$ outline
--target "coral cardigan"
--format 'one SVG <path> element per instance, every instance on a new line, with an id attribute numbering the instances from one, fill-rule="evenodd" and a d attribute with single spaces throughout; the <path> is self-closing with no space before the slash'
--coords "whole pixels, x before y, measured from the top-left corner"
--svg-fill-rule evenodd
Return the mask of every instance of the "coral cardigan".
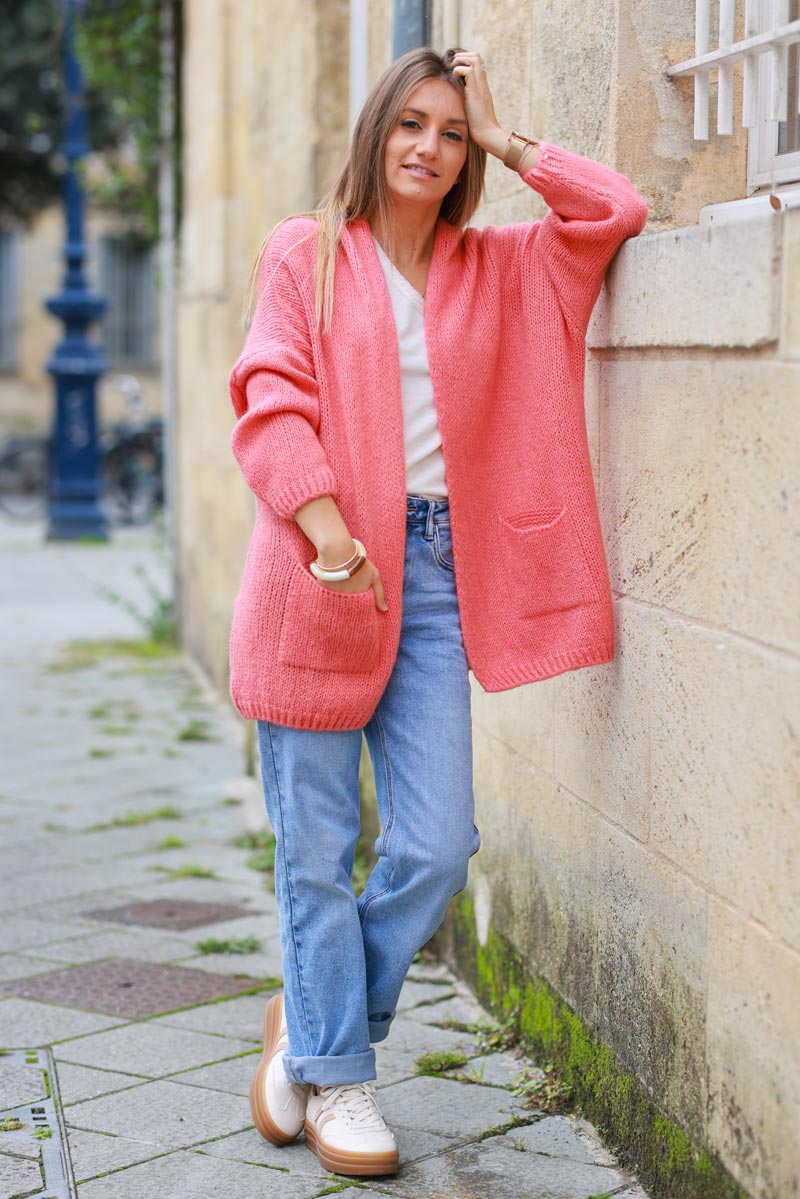
<path id="1" fill-rule="evenodd" d="M 425 335 L 445 465 L 457 594 L 468 665 L 483 689 L 492 693 L 613 659 L 614 652 L 612 600 L 587 441 L 583 397 L 586 328 L 609 263 L 624 240 L 642 231 L 649 208 L 625 175 L 542 140 L 537 163 L 521 177 L 551 209 L 542 220 L 461 230 L 438 218 L 425 298 Z M 258 307 L 228 384 L 237 420 L 232 436 L 232 450 L 257 501 L 255 524 L 235 605 L 230 644 L 230 695 L 243 717 L 310 729 L 357 729 L 369 721 L 392 671 L 400 637 L 406 519 L 404 438 L 398 342 L 388 289 L 367 220 L 350 221 L 344 228 L 336 262 L 332 331 L 320 336 L 314 321 L 315 218 L 291 217 L 276 228 L 263 258 Z M 373 589 L 348 594 L 323 586 L 307 569 L 316 549 L 293 518 L 309 499 L 333 494 L 351 535 L 360 538 L 381 574 L 388 611 L 377 609 Z"/>

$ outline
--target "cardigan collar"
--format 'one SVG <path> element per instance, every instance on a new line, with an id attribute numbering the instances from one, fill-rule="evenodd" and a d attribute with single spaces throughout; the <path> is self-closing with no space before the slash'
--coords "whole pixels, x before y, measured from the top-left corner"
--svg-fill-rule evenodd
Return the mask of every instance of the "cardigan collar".
<path id="1" fill-rule="evenodd" d="M 442 278 L 447 275 L 450 263 L 461 242 L 462 231 L 439 216 L 436 223 L 433 251 L 429 268 L 425 297 L 426 309 L 431 309 L 438 297 Z M 372 285 L 371 291 L 380 293 L 385 287 L 385 280 L 369 222 L 367 218 L 359 218 L 345 224 L 343 233 L 349 236 L 354 257 Z"/>

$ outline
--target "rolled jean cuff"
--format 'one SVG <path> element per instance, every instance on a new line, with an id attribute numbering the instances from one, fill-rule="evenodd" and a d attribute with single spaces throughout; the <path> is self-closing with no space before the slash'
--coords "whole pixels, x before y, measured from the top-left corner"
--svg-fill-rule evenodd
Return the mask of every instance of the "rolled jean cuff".
<path id="1" fill-rule="evenodd" d="M 395 1015 L 391 1015 L 382 1020 L 368 1020 L 369 1037 L 370 1043 L 373 1044 L 383 1041 L 388 1035 Z"/>
<path id="2" fill-rule="evenodd" d="M 319 1086 L 334 1085 L 372 1080 L 377 1079 L 375 1054 L 373 1049 L 361 1053 L 340 1055 L 314 1056 L 292 1056 L 287 1053 L 283 1055 L 284 1071 L 289 1082 L 314 1083 Z"/>

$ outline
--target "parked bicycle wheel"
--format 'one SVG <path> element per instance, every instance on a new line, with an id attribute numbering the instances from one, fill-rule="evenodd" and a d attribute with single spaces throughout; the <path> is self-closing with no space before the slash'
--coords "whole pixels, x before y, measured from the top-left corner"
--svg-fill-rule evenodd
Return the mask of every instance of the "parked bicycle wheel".
<path id="1" fill-rule="evenodd" d="M 23 521 L 41 519 L 46 513 L 50 468 L 50 441 L 47 437 L 28 436 L 9 438 L 0 451 L 0 509 L 13 519 Z"/>
<path id="2" fill-rule="evenodd" d="M 135 433 L 122 435 L 116 443 L 107 445 L 103 457 L 103 468 L 106 500 L 111 521 L 116 524 L 140 525 L 149 522 L 163 504 L 161 426 L 151 425 Z"/>

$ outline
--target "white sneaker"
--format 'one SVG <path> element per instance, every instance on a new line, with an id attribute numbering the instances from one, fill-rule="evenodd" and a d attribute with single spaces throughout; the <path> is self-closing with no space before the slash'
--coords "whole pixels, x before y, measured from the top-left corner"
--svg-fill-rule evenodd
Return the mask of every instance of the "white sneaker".
<path id="1" fill-rule="evenodd" d="M 387 1127 L 374 1094 L 374 1084 L 372 1080 L 351 1084 L 312 1086 L 307 1102 L 305 1129 L 306 1142 L 326 1168 L 340 1174 L 377 1175 L 395 1173 L 399 1165 L 399 1150 L 393 1134 Z"/>
<path id="2" fill-rule="evenodd" d="M 263 1137 L 273 1145 L 282 1146 L 294 1141 L 303 1127 L 310 1084 L 291 1083 L 286 1077 L 282 1059 L 284 1051 L 288 1049 L 288 1033 L 285 1018 L 282 990 L 267 1002 L 264 1017 L 264 1050 L 249 1090 L 250 1109 L 255 1126 Z"/>

